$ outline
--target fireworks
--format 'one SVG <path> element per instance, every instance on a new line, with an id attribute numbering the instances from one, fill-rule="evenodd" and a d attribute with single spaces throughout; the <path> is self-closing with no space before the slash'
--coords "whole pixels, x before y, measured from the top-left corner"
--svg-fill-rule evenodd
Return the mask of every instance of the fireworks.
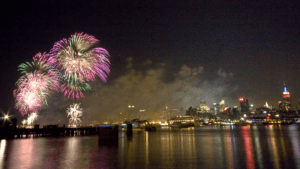
<path id="1" fill-rule="evenodd" d="M 37 118 L 38 117 L 37 113 L 33 113 L 29 115 L 27 121 L 28 126 L 29 125 L 33 125 L 33 123 Z"/>
<path id="2" fill-rule="evenodd" d="M 94 81 L 97 75 L 105 83 L 110 70 L 110 63 L 108 58 L 110 57 L 109 53 L 104 49 L 99 47 L 95 47 L 99 40 L 98 40 L 93 36 L 86 34 L 80 33 L 76 33 L 68 39 L 64 39 L 60 41 L 55 43 L 53 48 L 50 52 L 49 63 L 62 72 L 63 78 L 65 82 L 65 86 L 62 87 L 65 93 L 67 84 L 69 90 L 78 89 L 68 93 L 68 97 L 75 98 L 84 97 L 81 91 L 83 88 L 78 86 L 86 86 L 85 81 Z M 88 90 L 88 88 L 82 87 Z M 70 95 L 69 93 L 74 93 Z M 76 97 L 71 96 L 76 95 Z"/>
<path id="3" fill-rule="evenodd" d="M 91 88 L 89 84 L 84 82 L 81 83 L 73 84 L 66 85 L 68 84 L 64 84 L 61 86 L 61 90 L 64 94 L 64 95 L 69 97 L 70 98 L 75 99 L 73 98 L 79 99 L 80 97 L 84 97 L 83 93 L 82 92 L 82 91 L 86 91 L 91 90 Z"/>
<path id="4" fill-rule="evenodd" d="M 69 122 L 71 125 L 77 125 L 81 122 L 80 118 L 82 115 L 82 108 L 80 108 L 80 104 L 82 103 L 77 104 L 75 103 L 69 106 L 71 107 L 67 109 L 66 114 L 67 112 L 67 117 L 71 116 L 70 117 Z"/>
<path id="5" fill-rule="evenodd" d="M 24 119 L 22 122 L 23 126 L 25 126 L 25 125 L 27 122 L 28 121 Z"/>
<path id="6" fill-rule="evenodd" d="M 46 62 L 46 55 L 39 53 L 34 57 L 34 62 L 30 63 L 24 63 L 19 66 L 19 70 L 24 75 L 19 78 L 17 82 L 18 89 L 14 90 L 13 93 L 16 101 L 15 108 L 20 111 L 23 116 L 27 113 L 37 112 L 45 105 L 47 105 L 47 97 L 51 91 L 56 90 L 58 91 L 59 87 L 59 75 L 58 71 L 49 66 Z"/>
<path id="7" fill-rule="evenodd" d="M 67 39 L 63 39 L 55 43 L 49 54 L 41 53 L 36 54 L 33 58 L 33 62 L 22 63 L 19 67 L 19 71 L 21 71 L 21 76 L 16 83 L 17 87 L 13 92 L 15 100 L 15 108 L 20 112 L 23 117 L 26 113 L 31 116 L 22 124 L 26 123 L 31 124 L 36 116 L 36 112 L 38 112 L 45 106 L 47 106 L 47 99 L 54 90 L 58 91 L 60 88 L 64 95 L 72 99 L 79 99 L 80 97 L 84 97 L 83 91 L 91 90 L 91 86 L 87 83 L 95 80 L 97 76 L 104 82 L 106 82 L 107 77 L 110 72 L 110 62 L 109 60 L 110 56 L 107 50 L 96 46 L 99 41 L 94 36 L 82 33 L 76 33 Z M 80 104 L 73 104 L 67 111 L 68 116 L 70 116 L 70 123 L 77 124 L 80 122 L 80 118 L 82 114 L 82 109 L 78 108 Z M 35 114 L 34 117 L 29 114 Z"/>

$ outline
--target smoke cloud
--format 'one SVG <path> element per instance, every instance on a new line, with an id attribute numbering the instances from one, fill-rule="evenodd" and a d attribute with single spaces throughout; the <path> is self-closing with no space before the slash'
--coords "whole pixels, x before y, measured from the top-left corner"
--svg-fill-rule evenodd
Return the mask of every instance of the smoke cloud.
<path id="1" fill-rule="evenodd" d="M 232 86 L 233 74 L 224 72 L 220 69 L 213 73 L 206 73 L 204 67 L 190 67 L 186 65 L 182 65 L 178 71 L 170 74 L 169 71 L 164 64 L 153 65 L 152 61 L 148 60 L 142 64 L 147 66 L 147 70 L 138 70 L 134 68 L 133 59 L 128 57 L 127 62 L 127 72 L 121 76 L 118 77 L 108 84 L 104 84 L 99 81 L 92 83 L 92 91 L 85 93 L 85 98 L 77 100 L 71 100 L 61 94 L 56 94 L 49 100 L 49 106 L 44 109 L 40 112 L 39 124 L 68 124 L 68 120 L 66 116 L 66 109 L 73 103 L 80 103 L 83 110 L 82 122 L 99 121 L 108 117 L 116 117 L 119 113 L 128 111 L 128 105 L 134 105 L 137 110 L 146 109 L 148 113 L 160 112 L 167 106 L 176 109 L 182 106 L 185 110 L 192 106 L 194 107 L 199 106 L 200 101 L 205 101 L 209 105 L 213 105 L 213 103 L 218 102 L 224 99 L 227 106 L 231 101 L 232 94 L 238 90 L 238 86 Z M 172 76 L 171 80 L 166 82 L 166 76 Z M 212 78 L 207 78 L 207 74 L 215 76 Z"/>

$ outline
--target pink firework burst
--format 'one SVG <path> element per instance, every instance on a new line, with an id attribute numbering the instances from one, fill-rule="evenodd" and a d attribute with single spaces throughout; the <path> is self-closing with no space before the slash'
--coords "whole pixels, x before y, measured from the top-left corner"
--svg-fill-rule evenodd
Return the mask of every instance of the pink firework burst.
<path id="1" fill-rule="evenodd" d="M 24 75 L 19 78 L 17 82 L 18 89 L 14 90 L 13 93 L 16 101 L 15 106 L 16 109 L 19 110 L 22 115 L 25 115 L 26 113 L 30 113 L 39 111 L 44 105 L 47 105 L 47 96 L 54 90 L 58 91 L 59 87 L 59 72 L 46 64 L 47 57 L 43 54 L 39 53 L 34 57 L 34 62 L 30 63 L 24 63 L 19 66 L 19 69 Z"/>
<path id="2" fill-rule="evenodd" d="M 107 77 L 110 72 L 110 64 L 109 60 L 110 56 L 107 50 L 100 47 L 96 47 L 99 41 L 94 36 L 82 33 L 76 33 L 68 39 L 64 39 L 58 42 L 56 42 L 50 52 L 49 63 L 61 71 L 65 83 L 62 87 L 64 94 L 67 90 L 69 93 L 73 93 L 68 90 L 76 89 L 74 94 L 66 94 L 70 97 L 72 95 L 76 95 L 80 97 L 83 97 L 80 87 L 72 87 L 72 85 L 78 86 L 82 86 L 85 82 L 94 81 L 97 76 L 104 82 L 106 82 Z M 76 96 L 72 98 L 77 98 Z"/>

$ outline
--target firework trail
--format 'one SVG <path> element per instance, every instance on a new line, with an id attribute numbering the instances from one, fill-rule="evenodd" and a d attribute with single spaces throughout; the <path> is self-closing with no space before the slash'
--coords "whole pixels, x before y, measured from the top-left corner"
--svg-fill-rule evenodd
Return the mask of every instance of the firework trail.
<path id="1" fill-rule="evenodd" d="M 82 115 L 82 108 L 80 108 L 80 105 L 81 103 L 78 104 L 74 103 L 73 104 L 69 106 L 71 107 L 67 109 L 66 114 L 67 112 L 67 117 L 71 116 L 70 117 L 69 122 L 71 125 L 77 125 L 81 122 L 80 118 Z"/>
<path id="2" fill-rule="evenodd" d="M 65 83 L 62 88 L 65 95 L 74 99 L 75 98 L 83 97 L 82 90 L 83 89 L 89 90 L 91 88 L 86 86 L 86 82 L 94 81 L 97 75 L 103 82 L 106 82 L 107 76 L 110 72 L 110 68 L 109 55 L 108 51 L 100 47 L 96 47 L 99 41 L 93 36 L 87 34 L 81 33 L 76 33 L 67 40 L 66 39 L 56 42 L 50 52 L 49 63 L 53 66 L 61 71 L 64 79 Z M 75 95 L 77 97 L 71 97 Z"/>
<path id="3" fill-rule="evenodd" d="M 61 87 L 61 91 L 63 92 L 65 96 L 67 96 L 72 99 L 79 99 L 80 97 L 84 97 L 83 93 L 82 92 L 82 91 L 86 91 L 91 90 L 91 88 L 89 84 L 85 82 L 81 82 L 83 83 L 72 84 L 66 85 L 68 84 L 63 84 Z"/>
<path id="4" fill-rule="evenodd" d="M 13 91 L 14 96 L 16 101 L 15 105 L 15 109 L 17 109 L 23 117 L 27 113 L 29 114 L 33 112 L 37 112 L 45 105 L 47 105 L 47 96 L 54 90 L 58 91 L 59 87 L 60 75 L 58 71 L 47 64 L 47 57 L 45 53 L 43 54 L 39 53 L 33 57 L 34 62 L 30 63 L 29 62 L 21 64 L 19 67 L 19 71 L 24 75 L 20 77 L 16 83 L 18 88 Z"/>

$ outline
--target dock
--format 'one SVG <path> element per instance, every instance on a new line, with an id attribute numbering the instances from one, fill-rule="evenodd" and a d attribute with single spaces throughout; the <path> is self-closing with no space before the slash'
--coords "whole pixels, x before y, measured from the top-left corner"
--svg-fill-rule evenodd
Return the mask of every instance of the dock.
<path id="1" fill-rule="evenodd" d="M 99 129 L 94 127 L 85 127 L 75 128 L 57 127 L 54 127 L 50 128 L 17 128 L 9 129 L 11 128 L 5 129 L 0 129 L 0 139 L 6 138 L 7 139 L 19 138 L 38 137 L 50 137 L 69 136 L 83 136 L 96 135 Z"/>

